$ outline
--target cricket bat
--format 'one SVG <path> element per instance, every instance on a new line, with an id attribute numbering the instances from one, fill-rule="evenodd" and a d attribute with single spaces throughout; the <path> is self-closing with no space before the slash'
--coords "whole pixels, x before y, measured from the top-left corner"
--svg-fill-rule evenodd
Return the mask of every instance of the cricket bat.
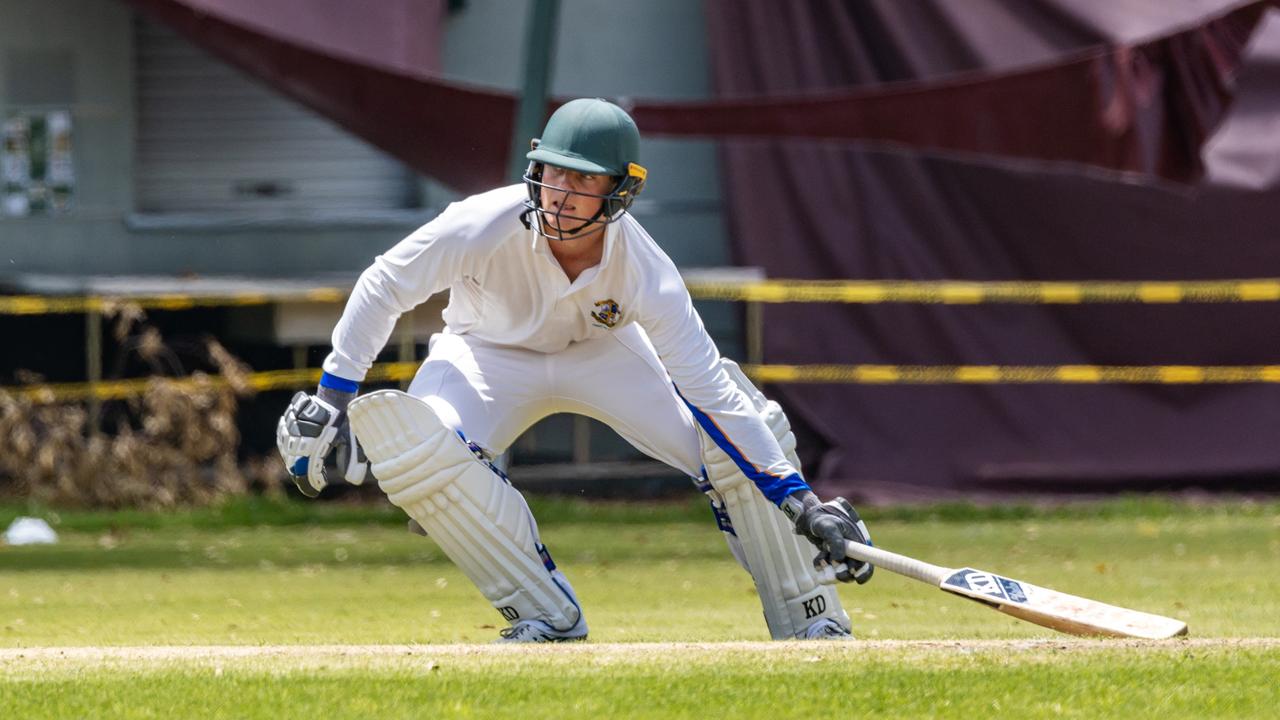
<path id="1" fill-rule="evenodd" d="M 1125 637 L 1149 639 L 1165 639 L 1187 634 L 1187 624 L 1175 619 L 1111 605 L 1045 588 L 969 567 L 954 569 L 945 568 L 871 546 L 850 542 L 846 550 L 847 556 L 937 587 L 945 591 L 971 599 L 1019 619 L 1072 635 Z M 834 570 L 828 567 L 824 573 L 834 582 Z"/>

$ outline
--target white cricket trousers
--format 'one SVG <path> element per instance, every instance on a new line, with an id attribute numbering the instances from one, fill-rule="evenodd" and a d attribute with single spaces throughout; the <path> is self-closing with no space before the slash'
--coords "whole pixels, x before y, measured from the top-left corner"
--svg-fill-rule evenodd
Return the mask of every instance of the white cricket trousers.
<path id="1" fill-rule="evenodd" d="M 407 391 L 429 403 L 442 420 L 493 457 L 505 451 L 524 431 L 540 419 L 556 413 L 578 413 L 605 423 L 645 454 L 697 478 L 702 472 L 701 448 L 698 430 L 690 411 L 677 394 L 650 341 L 634 323 L 601 338 L 572 344 L 563 351 L 550 354 L 488 343 L 468 335 L 441 333 L 431 337 L 428 356 Z"/>

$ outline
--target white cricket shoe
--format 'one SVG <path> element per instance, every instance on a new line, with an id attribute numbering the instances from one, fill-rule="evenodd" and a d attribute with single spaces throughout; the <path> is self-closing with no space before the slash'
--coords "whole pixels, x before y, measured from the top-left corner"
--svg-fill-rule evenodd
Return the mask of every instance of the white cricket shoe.
<path id="1" fill-rule="evenodd" d="M 799 639 L 808 640 L 854 640 L 850 631 L 831 618 L 821 618 L 810 625 Z"/>
<path id="2" fill-rule="evenodd" d="M 541 620 L 523 620 L 510 627 L 500 631 L 500 637 L 494 643 L 541 643 L 583 641 L 587 638 L 587 631 L 585 623 L 579 622 L 572 630 L 560 632 Z"/>

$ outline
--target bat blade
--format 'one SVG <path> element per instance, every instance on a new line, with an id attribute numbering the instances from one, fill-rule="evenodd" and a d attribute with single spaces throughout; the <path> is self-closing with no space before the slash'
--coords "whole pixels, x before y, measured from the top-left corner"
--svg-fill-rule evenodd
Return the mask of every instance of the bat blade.
<path id="1" fill-rule="evenodd" d="M 952 569 L 932 564 L 880 548 L 856 543 L 847 543 L 847 557 L 871 563 L 879 567 L 982 603 L 1016 618 L 1066 633 L 1078 635 L 1127 637 L 1149 639 L 1164 639 L 1187 634 L 1187 625 L 1179 620 L 1102 603 L 971 568 Z M 825 581 L 835 582 L 835 573 L 828 566 Z"/>
<path id="2" fill-rule="evenodd" d="M 954 570 L 938 586 L 943 590 L 984 603 L 1014 617 L 1062 632 L 1075 635 L 1129 637 L 1149 639 L 1164 639 L 1187 634 L 1187 625 L 1180 620 L 1120 607 L 1076 596 L 972 568 Z"/>

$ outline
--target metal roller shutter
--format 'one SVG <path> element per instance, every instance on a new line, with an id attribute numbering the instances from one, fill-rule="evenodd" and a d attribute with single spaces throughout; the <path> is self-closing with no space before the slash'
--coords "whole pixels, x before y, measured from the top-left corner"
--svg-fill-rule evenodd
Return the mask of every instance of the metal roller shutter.
<path id="1" fill-rule="evenodd" d="M 140 17 L 136 19 L 137 129 L 136 207 L 143 213 L 201 212 L 288 213 L 383 210 L 413 207 L 415 195 L 413 176 L 403 165 L 324 119 L 215 58 L 164 27 Z"/>

